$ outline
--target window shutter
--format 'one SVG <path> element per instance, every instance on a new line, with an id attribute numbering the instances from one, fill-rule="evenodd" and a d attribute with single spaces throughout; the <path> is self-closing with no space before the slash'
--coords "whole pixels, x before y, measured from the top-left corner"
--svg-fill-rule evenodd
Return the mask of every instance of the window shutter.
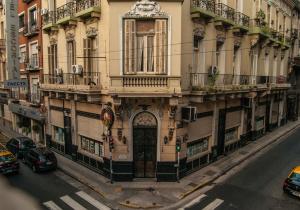
<path id="1" fill-rule="evenodd" d="M 54 53 L 53 51 L 52 53 L 54 58 L 54 69 L 58 68 L 57 67 L 58 60 L 57 53 L 57 44 L 53 45 L 54 50 L 53 48 Z"/>
<path id="2" fill-rule="evenodd" d="M 84 59 L 84 71 L 86 72 L 88 69 L 88 48 L 87 50 L 88 43 L 88 39 L 83 39 L 83 45 Z"/>
<path id="3" fill-rule="evenodd" d="M 136 25 L 135 20 L 131 19 L 126 19 L 124 22 L 124 67 L 124 73 L 134 73 L 136 70 L 136 45 Z"/>
<path id="4" fill-rule="evenodd" d="M 167 44 L 168 46 L 167 39 L 167 20 L 165 19 L 159 19 L 155 21 L 155 51 L 154 58 L 155 68 L 155 72 L 158 73 L 164 74 L 167 73 Z"/>
<path id="5" fill-rule="evenodd" d="M 51 50 L 51 46 L 49 46 L 48 49 L 48 64 L 49 72 L 47 73 L 52 74 L 53 74 L 52 61 Z"/>

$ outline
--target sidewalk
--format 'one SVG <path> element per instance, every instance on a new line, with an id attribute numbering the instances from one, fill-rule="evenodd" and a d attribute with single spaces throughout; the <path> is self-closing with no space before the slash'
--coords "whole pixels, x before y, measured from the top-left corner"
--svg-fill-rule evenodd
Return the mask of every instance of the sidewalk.
<path id="1" fill-rule="evenodd" d="M 56 154 L 58 161 L 58 167 L 64 172 L 74 178 L 87 185 L 106 199 L 111 203 L 115 204 L 112 208 L 117 208 L 120 203 L 122 209 L 135 208 L 140 208 L 144 209 L 151 208 L 167 207 L 173 205 L 180 200 L 197 190 L 210 183 L 247 159 L 293 130 L 297 128 L 300 124 L 300 121 L 290 122 L 257 140 L 223 157 L 219 160 L 187 176 L 180 180 L 180 183 L 174 182 L 120 182 L 114 182 L 112 185 L 108 179 L 61 155 Z M 5 132 L 1 127 L 0 132 Z M 8 136 L 14 133 L 6 133 Z"/>

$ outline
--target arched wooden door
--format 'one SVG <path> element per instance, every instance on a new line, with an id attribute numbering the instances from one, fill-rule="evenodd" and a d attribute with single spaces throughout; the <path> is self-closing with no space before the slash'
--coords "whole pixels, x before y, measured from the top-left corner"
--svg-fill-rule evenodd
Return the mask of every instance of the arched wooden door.
<path id="1" fill-rule="evenodd" d="M 141 112 L 134 118 L 133 123 L 133 152 L 134 176 L 137 178 L 154 178 L 156 173 L 157 139 L 157 121 L 154 115 L 148 112 Z"/>

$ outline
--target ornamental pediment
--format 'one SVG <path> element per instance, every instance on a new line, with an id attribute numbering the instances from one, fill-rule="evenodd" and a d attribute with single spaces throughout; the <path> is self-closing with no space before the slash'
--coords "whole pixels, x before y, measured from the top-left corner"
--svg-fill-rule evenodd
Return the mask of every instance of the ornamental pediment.
<path id="1" fill-rule="evenodd" d="M 129 12 L 127 12 L 124 16 L 128 18 L 147 18 L 168 17 L 168 15 L 163 11 L 162 11 L 160 6 L 156 1 L 144 0 L 140 0 L 135 3 Z"/>

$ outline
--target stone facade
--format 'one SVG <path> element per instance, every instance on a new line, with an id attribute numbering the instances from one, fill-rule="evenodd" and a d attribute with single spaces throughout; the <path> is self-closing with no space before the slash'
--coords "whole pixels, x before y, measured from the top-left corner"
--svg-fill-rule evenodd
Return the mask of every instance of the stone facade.
<path id="1" fill-rule="evenodd" d="M 286 122 L 286 93 L 290 85 L 286 79 L 292 66 L 290 60 L 298 50 L 298 37 L 293 36 L 294 31 L 299 28 L 299 8 L 291 1 L 239 0 L 218 1 L 208 0 L 181 1 L 177 0 L 163 1 L 142 0 L 137 2 L 120 0 L 94 1 L 69 1 L 57 0 L 55 6 L 52 1 L 42 0 L 43 16 L 43 52 L 48 61 L 44 65 L 44 77 L 41 87 L 47 112 L 46 145 L 103 175 L 120 181 L 131 180 L 135 178 L 155 178 L 159 181 L 173 181 L 188 174 L 251 141 L 256 139 Z"/>

